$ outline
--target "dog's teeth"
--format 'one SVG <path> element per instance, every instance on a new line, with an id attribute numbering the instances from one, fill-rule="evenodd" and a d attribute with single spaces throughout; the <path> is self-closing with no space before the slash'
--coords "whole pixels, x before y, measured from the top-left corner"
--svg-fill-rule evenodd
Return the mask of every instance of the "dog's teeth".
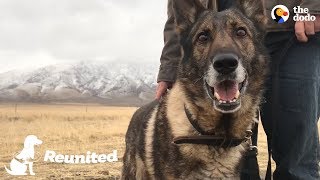
<path id="1" fill-rule="evenodd" d="M 224 103 L 226 103 L 226 101 L 221 101 Z"/>
<path id="2" fill-rule="evenodd" d="M 219 103 L 223 103 L 223 101 L 221 100 L 219 100 Z"/>
<path id="3" fill-rule="evenodd" d="M 240 91 L 238 90 L 236 94 L 235 99 L 238 99 L 240 95 Z"/>
<path id="4" fill-rule="evenodd" d="M 220 100 L 221 99 L 218 93 L 216 92 L 215 91 L 214 96 L 218 99 L 216 100 Z"/>

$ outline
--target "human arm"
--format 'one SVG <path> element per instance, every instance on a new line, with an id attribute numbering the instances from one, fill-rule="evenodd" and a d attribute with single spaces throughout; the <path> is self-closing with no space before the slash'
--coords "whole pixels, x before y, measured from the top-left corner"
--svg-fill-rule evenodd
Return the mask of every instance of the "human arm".
<path id="1" fill-rule="evenodd" d="M 172 6 L 172 1 L 174 0 L 168 0 L 168 18 L 164 28 L 164 46 L 162 52 L 162 54 L 160 60 L 161 64 L 160 66 L 157 80 L 158 84 L 156 92 L 156 99 L 160 99 L 161 97 L 167 90 L 168 89 L 172 87 L 172 85 L 175 81 L 177 73 L 177 67 L 181 58 L 181 47 L 179 42 L 179 38 L 175 30 L 175 24 Z"/>

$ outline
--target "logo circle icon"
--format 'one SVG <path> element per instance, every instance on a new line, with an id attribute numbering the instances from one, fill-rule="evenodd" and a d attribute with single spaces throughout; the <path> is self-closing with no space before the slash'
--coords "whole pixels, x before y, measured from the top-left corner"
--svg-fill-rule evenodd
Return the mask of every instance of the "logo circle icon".
<path id="1" fill-rule="evenodd" d="M 274 21 L 275 21 L 279 24 L 281 24 L 285 22 L 289 19 L 290 14 L 289 10 L 286 6 L 282 5 L 277 5 L 272 9 L 271 14 L 271 16 Z"/>

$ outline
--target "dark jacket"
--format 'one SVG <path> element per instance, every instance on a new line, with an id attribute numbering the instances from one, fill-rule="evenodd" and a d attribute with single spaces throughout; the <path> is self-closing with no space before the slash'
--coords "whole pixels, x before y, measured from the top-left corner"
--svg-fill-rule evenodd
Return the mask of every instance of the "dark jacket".
<path id="1" fill-rule="evenodd" d="M 174 82 L 176 78 L 177 67 L 179 62 L 181 58 L 181 49 L 178 36 L 175 31 L 175 26 L 172 5 L 172 0 L 168 0 L 168 12 L 167 10 L 168 18 L 164 28 L 164 46 L 160 60 L 161 64 L 159 70 L 157 81 L 163 81 Z M 292 10 L 294 6 L 298 6 L 299 5 L 304 8 L 308 8 L 311 14 L 320 14 L 320 0 L 262 0 L 264 4 L 265 10 L 265 14 L 270 17 L 266 28 L 267 32 L 278 31 L 293 31 L 294 29 L 293 15 L 289 18 L 288 22 L 282 24 L 278 24 L 274 21 L 272 19 L 270 14 L 273 7 L 280 4 L 287 6 L 289 10 Z M 208 8 L 216 11 L 224 8 L 223 4 L 230 2 L 230 0 L 199 0 L 204 6 Z M 291 15 L 294 13 L 290 12 Z"/>

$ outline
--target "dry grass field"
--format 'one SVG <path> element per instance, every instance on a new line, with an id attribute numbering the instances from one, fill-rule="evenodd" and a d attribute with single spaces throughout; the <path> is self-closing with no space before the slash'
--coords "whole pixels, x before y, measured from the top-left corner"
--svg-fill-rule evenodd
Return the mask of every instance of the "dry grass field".
<path id="1" fill-rule="evenodd" d="M 122 164 L 121 162 L 125 147 L 124 140 L 126 130 L 130 119 L 133 113 L 137 108 L 127 107 L 108 107 L 99 105 L 59 104 L 44 105 L 32 104 L 19 104 L 16 106 L 13 104 L 1 104 L 0 110 L 0 179 L 12 179 L 5 170 L 4 165 L 8 166 L 15 153 L 21 151 L 24 139 L 28 134 L 33 134 L 43 141 L 43 144 L 36 148 L 36 154 L 37 162 L 34 163 L 34 171 L 37 176 L 20 176 L 15 178 L 24 179 L 119 179 Z M 111 163 L 85 164 L 69 164 L 45 162 L 43 160 L 46 150 L 52 150 L 58 153 L 66 155 L 73 154 L 86 154 L 87 151 L 95 152 L 99 154 L 107 154 L 112 152 L 112 150 L 118 150 L 119 161 Z M 259 161 L 261 170 L 264 172 L 267 164 L 267 149 L 266 138 L 260 126 L 259 139 Z"/>

